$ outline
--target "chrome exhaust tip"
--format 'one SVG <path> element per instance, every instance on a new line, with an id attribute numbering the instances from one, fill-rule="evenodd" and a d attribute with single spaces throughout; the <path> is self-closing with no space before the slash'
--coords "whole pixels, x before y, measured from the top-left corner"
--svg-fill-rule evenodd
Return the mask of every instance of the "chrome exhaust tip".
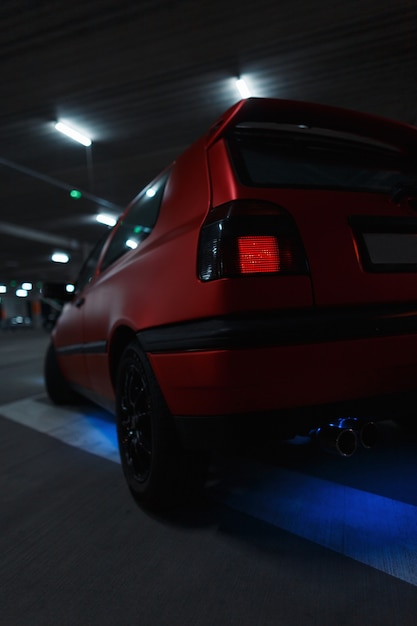
<path id="1" fill-rule="evenodd" d="M 346 418 L 340 418 L 337 423 L 340 426 L 344 428 L 349 428 L 353 430 L 357 433 L 359 444 L 364 448 L 369 449 L 373 448 L 377 444 L 379 437 L 379 433 L 378 428 L 375 422 L 358 418 L 348 417 Z"/>
<path id="2" fill-rule="evenodd" d="M 328 452 L 334 453 L 344 457 L 350 457 L 356 452 L 358 445 L 358 438 L 355 430 L 339 425 L 339 423 L 335 423 L 316 428 L 315 435 L 322 449 Z"/>

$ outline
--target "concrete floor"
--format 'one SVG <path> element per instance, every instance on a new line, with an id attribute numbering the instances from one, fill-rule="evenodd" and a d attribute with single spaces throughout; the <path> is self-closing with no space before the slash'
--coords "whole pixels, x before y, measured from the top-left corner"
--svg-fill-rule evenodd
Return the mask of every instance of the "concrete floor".
<path id="1" fill-rule="evenodd" d="M 361 450 L 349 460 L 326 455 L 302 440 L 254 452 L 250 457 L 217 457 L 203 499 L 191 509 L 179 510 L 163 518 L 153 517 L 140 510 L 133 502 L 123 480 L 115 440 L 114 425 L 110 416 L 88 405 L 74 409 L 52 407 L 45 395 L 42 379 L 42 359 L 49 337 L 39 330 L 0 334 L 0 626 L 98 625 L 131 626 L 225 626 L 333 626 L 338 625 L 415 626 L 417 619 L 417 441 L 389 428 L 379 446 L 370 452 Z"/>

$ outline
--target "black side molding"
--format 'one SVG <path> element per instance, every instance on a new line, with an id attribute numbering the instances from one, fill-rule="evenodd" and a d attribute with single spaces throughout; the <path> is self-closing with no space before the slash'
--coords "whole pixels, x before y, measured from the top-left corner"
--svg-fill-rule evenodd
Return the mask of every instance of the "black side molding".
<path id="1" fill-rule="evenodd" d="M 399 305 L 359 308 L 300 310 L 261 315 L 217 317 L 158 327 L 141 331 L 137 335 L 139 341 L 146 352 L 154 353 L 184 351 L 233 349 L 280 345 L 329 342 L 334 341 L 417 333 L 417 302 L 406 305 Z"/>

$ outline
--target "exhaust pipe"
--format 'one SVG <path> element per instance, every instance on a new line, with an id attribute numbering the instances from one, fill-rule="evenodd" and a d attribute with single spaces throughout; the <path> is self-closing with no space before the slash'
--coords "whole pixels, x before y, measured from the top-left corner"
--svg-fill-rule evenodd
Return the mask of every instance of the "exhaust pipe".
<path id="1" fill-rule="evenodd" d="M 318 428 L 312 433 L 318 441 L 322 449 L 326 451 L 335 453 L 345 457 L 350 457 L 355 453 L 359 445 L 367 449 L 373 448 L 377 443 L 379 436 L 378 428 L 375 422 L 357 418 L 349 417 L 344 418 L 340 418 L 333 423 Z"/>
<path id="2" fill-rule="evenodd" d="M 359 444 L 364 448 L 369 449 L 374 447 L 377 443 L 379 438 L 379 434 L 377 426 L 375 422 L 357 418 L 349 417 L 345 418 L 340 418 L 337 423 L 340 426 L 344 428 L 349 428 L 353 430 L 357 433 Z"/>
<path id="3" fill-rule="evenodd" d="M 354 429 L 341 426 L 338 422 L 320 427 L 314 431 L 316 437 L 323 450 L 337 454 L 344 457 L 350 457 L 356 452 L 358 445 L 358 438 Z"/>

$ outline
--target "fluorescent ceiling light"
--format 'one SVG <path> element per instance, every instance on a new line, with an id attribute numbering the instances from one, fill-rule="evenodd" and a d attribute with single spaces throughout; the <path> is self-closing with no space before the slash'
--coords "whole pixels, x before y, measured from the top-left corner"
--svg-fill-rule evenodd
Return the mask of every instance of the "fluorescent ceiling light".
<path id="1" fill-rule="evenodd" d="M 28 282 L 23 282 L 21 286 L 22 289 L 28 291 L 32 290 L 33 286 L 32 283 Z"/>
<path id="2" fill-rule="evenodd" d="M 117 221 L 115 217 L 109 214 L 103 213 L 101 213 L 96 216 L 96 221 L 102 224 L 112 227 L 116 224 Z"/>
<path id="3" fill-rule="evenodd" d="M 75 291 L 75 287 L 74 284 L 70 283 L 66 285 L 66 292 L 71 293 L 73 293 Z"/>
<path id="4" fill-rule="evenodd" d="M 152 187 L 150 187 L 146 192 L 146 196 L 150 198 L 154 197 L 156 194 L 156 189 Z"/>
<path id="5" fill-rule="evenodd" d="M 131 249 L 136 249 L 138 245 L 138 242 L 132 239 L 128 239 L 125 243 L 125 245 Z"/>
<path id="6" fill-rule="evenodd" d="M 250 90 L 246 82 L 243 78 L 238 78 L 240 79 L 236 79 L 236 87 L 240 94 L 242 98 L 248 98 L 252 95 L 251 94 Z"/>
<path id="7" fill-rule="evenodd" d="M 91 139 L 81 133 L 61 122 L 55 123 L 55 129 L 71 138 L 81 144 L 87 147 L 91 145 L 92 143 Z"/>
<path id="8" fill-rule="evenodd" d="M 7 293 L 7 286 L 5 285 L 0 285 L 0 293 Z"/>
<path id="9" fill-rule="evenodd" d="M 27 297 L 28 293 L 27 290 L 23 289 L 17 289 L 16 292 L 16 296 L 19 297 Z"/>
<path id="10" fill-rule="evenodd" d="M 53 262 L 58 263 L 68 263 L 70 259 L 70 258 L 67 253 L 60 252 L 56 252 L 52 254 L 51 259 Z"/>

